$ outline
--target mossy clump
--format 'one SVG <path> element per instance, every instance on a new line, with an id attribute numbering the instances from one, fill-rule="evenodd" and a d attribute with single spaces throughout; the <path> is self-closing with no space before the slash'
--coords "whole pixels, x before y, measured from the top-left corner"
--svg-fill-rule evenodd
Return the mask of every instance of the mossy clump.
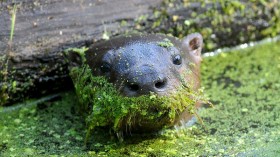
<path id="1" fill-rule="evenodd" d="M 161 130 L 160 129 L 172 126 L 178 117 L 180 113 L 184 112 L 187 109 L 191 114 L 195 114 L 196 111 L 195 106 L 196 102 L 202 98 L 200 93 L 191 90 L 187 86 L 183 86 L 175 93 L 169 96 L 162 96 L 160 97 L 153 93 L 137 97 L 130 97 L 122 96 L 113 84 L 108 82 L 103 76 L 93 76 L 92 71 L 88 65 L 83 65 L 85 66 L 73 68 L 71 72 L 71 76 L 75 85 L 76 93 L 78 96 L 82 111 L 88 115 L 86 119 L 88 127 L 87 137 L 98 127 L 109 127 L 109 129 L 114 131 L 118 135 L 122 135 L 123 131 L 149 132 Z"/>
<path id="2" fill-rule="evenodd" d="M 157 43 L 159 46 L 167 48 L 169 47 L 173 47 L 174 45 L 169 39 L 165 38 L 164 40 Z"/>

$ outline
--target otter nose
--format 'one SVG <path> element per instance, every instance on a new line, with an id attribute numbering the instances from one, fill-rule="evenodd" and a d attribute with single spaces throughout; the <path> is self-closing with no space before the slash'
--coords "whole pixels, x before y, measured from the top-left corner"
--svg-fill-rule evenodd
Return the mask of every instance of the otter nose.
<path id="1" fill-rule="evenodd" d="M 167 80 L 166 76 L 165 78 L 161 79 L 160 78 L 156 81 L 155 81 L 154 85 L 154 89 L 158 90 L 162 90 L 163 88 L 163 91 L 166 86 Z"/>
<path id="2" fill-rule="evenodd" d="M 159 79 L 153 82 L 146 83 L 140 82 L 127 82 L 126 86 L 127 86 L 128 89 L 132 92 L 140 92 L 144 94 L 151 92 L 155 92 L 155 93 L 159 92 L 163 92 L 167 83 L 167 79 L 165 78 L 163 79 Z"/>
<path id="3" fill-rule="evenodd" d="M 151 92 L 158 94 L 165 92 L 167 85 L 167 77 L 161 76 L 156 77 L 149 75 L 148 75 L 141 77 L 137 77 L 137 79 L 130 80 L 130 81 L 128 80 L 125 86 L 124 94 L 128 96 L 136 96 L 148 94 Z"/>

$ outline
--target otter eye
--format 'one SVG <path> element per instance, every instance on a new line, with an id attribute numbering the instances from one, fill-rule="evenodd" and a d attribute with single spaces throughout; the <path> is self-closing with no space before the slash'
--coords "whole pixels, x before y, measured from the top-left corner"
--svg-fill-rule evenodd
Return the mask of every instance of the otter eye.
<path id="1" fill-rule="evenodd" d="M 110 72 L 111 71 L 111 67 L 109 63 L 102 63 L 100 67 L 101 72 L 106 73 Z"/>
<path id="2" fill-rule="evenodd" d="M 173 64 L 178 65 L 180 65 L 182 63 L 182 59 L 180 55 L 177 55 L 173 57 Z"/>

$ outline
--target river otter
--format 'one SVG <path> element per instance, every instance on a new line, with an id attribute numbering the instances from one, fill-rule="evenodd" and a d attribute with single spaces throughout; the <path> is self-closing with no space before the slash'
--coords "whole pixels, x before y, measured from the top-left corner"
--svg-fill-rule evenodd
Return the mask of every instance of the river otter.
<path id="1" fill-rule="evenodd" d="M 148 94 L 152 92 L 160 96 L 167 96 L 177 90 L 177 87 L 182 86 L 182 82 L 185 82 L 191 85 L 192 90 L 197 91 L 200 86 L 200 75 L 201 51 L 203 43 L 202 36 L 198 33 L 193 33 L 180 40 L 174 37 L 160 34 L 138 34 L 126 35 L 115 37 L 107 41 L 100 42 L 92 45 L 86 53 L 86 62 L 92 70 L 93 76 L 104 76 L 119 89 L 121 95 L 129 97 L 135 97 Z M 193 116 L 186 110 L 183 112 L 177 114 L 177 118 L 172 123 L 172 125 L 180 124 L 180 120 L 187 121 Z M 151 123 L 145 125 L 142 121 L 140 125 L 134 126 L 134 130 L 148 130 L 153 131 L 154 129 Z M 196 107 L 200 107 L 200 104 L 196 102 Z"/>

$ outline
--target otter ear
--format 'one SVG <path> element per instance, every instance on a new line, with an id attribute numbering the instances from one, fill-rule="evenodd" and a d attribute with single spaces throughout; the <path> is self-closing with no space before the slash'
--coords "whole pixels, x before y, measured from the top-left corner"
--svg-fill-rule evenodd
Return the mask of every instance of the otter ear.
<path id="1" fill-rule="evenodd" d="M 182 43 L 182 45 L 183 51 L 187 52 L 190 57 L 194 59 L 194 61 L 198 63 L 199 62 L 202 60 L 201 56 L 201 52 L 203 44 L 203 39 L 201 35 L 202 34 L 196 33 L 192 33 L 194 34 L 191 34 L 183 38 Z"/>

